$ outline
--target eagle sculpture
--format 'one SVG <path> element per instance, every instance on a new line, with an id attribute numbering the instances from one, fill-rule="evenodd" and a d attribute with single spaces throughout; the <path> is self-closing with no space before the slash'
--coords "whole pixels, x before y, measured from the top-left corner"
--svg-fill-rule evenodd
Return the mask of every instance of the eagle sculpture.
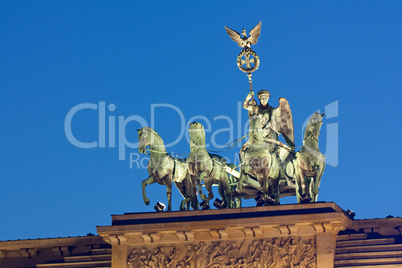
<path id="1" fill-rule="evenodd" d="M 246 48 L 250 48 L 251 45 L 256 44 L 261 32 L 261 20 L 260 23 L 254 27 L 251 31 L 249 31 L 250 36 L 248 38 L 245 29 L 243 29 L 241 35 L 237 32 L 225 26 L 225 30 L 226 30 L 231 39 L 237 43 L 239 47 Z"/>

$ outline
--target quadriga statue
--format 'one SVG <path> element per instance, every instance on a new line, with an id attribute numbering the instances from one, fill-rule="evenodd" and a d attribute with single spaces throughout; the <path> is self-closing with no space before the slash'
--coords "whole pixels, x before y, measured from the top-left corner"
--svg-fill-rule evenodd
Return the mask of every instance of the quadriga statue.
<path id="1" fill-rule="evenodd" d="M 163 141 L 156 131 L 148 127 L 138 129 L 139 149 L 140 153 L 144 153 L 149 146 L 150 158 L 147 166 L 149 177 L 142 182 L 142 191 L 144 203 L 149 206 L 150 201 L 147 197 L 145 189 L 147 185 L 157 182 L 167 187 L 168 211 L 171 211 L 171 195 L 173 181 L 184 198 L 180 206 L 180 211 L 191 208 L 199 209 L 197 189 L 201 199 L 209 204 L 209 200 L 213 199 L 212 185 L 217 185 L 223 202 L 223 207 L 229 208 L 240 207 L 240 197 L 251 198 L 262 196 L 264 205 L 278 205 L 280 197 L 296 195 L 298 203 L 316 202 L 320 183 L 325 167 L 325 157 L 319 150 L 318 140 L 324 114 L 316 112 L 309 119 L 304 136 L 302 149 L 298 152 L 274 138 L 268 138 L 267 133 L 271 133 L 273 125 L 279 126 L 280 122 L 270 123 L 258 113 L 250 115 L 249 141 L 244 144 L 240 152 L 241 171 L 235 177 L 230 175 L 225 171 L 234 169 L 227 167 L 225 159 L 217 155 L 208 153 L 205 141 L 205 132 L 201 123 L 194 122 L 189 126 L 191 155 L 185 160 L 171 157 L 166 151 Z M 208 195 L 203 194 L 201 185 L 202 181 L 205 185 Z M 276 117 L 274 110 L 270 117 L 272 122 Z M 290 122 L 282 121 L 282 127 Z M 268 122 L 270 130 L 264 129 Z M 282 101 L 278 108 L 286 102 Z M 290 111 L 285 107 L 284 111 Z"/>
<path id="2" fill-rule="evenodd" d="M 223 202 L 223 206 L 228 208 L 237 207 L 234 190 L 231 184 L 233 183 L 229 174 L 225 171 L 226 161 L 225 159 L 218 155 L 208 153 L 205 141 L 205 133 L 203 125 L 197 122 L 191 123 L 189 128 L 190 140 L 190 148 L 191 152 L 186 161 L 188 166 L 188 169 L 193 181 L 196 180 L 199 194 L 201 199 L 209 204 L 209 200 L 213 199 L 214 197 L 212 190 L 212 185 L 218 185 L 218 190 Z M 202 193 L 201 181 L 205 184 L 205 187 L 208 192 L 208 196 Z"/>
<path id="3" fill-rule="evenodd" d="M 147 185 L 157 182 L 161 185 L 166 185 L 168 202 L 168 211 L 171 211 L 171 205 L 172 185 L 173 181 L 184 198 L 180 206 L 180 210 L 189 210 L 189 203 L 194 210 L 199 208 L 196 190 L 195 183 L 191 178 L 185 159 L 172 158 L 166 151 L 163 140 L 156 131 L 149 127 L 145 127 L 138 130 L 138 136 L 139 144 L 138 149 L 140 153 L 145 153 L 147 145 L 149 147 L 150 155 L 150 159 L 147 165 L 149 176 L 147 179 L 142 181 L 142 192 L 143 200 L 146 205 L 149 205 L 150 201 L 147 197 L 145 189 Z"/>

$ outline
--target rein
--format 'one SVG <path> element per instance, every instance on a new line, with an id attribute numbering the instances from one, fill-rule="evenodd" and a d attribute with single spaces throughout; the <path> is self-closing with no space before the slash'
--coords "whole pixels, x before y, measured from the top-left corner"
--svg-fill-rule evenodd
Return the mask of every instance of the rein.
<path id="1" fill-rule="evenodd" d="M 216 147 L 213 149 L 211 149 L 207 150 L 207 152 L 218 153 L 227 151 L 231 149 L 236 145 L 242 140 L 246 137 L 248 136 L 248 134 L 240 138 L 230 142 L 220 147 Z M 162 152 L 150 149 L 146 149 L 146 151 L 153 152 L 161 153 L 165 153 L 171 156 L 180 155 L 188 155 L 191 153 L 182 153 L 178 154 L 176 153 L 174 154 L 166 152 Z M 227 147 L 228 145 L 233 144 L 231 143 L 235 143 L 228 148 L 224 150 L 219 150 L 221 151 L 214 150 L 214 149 L 218 149 Z M 144 153 L 148 155 L 150 154 L 146 153 Z"/>

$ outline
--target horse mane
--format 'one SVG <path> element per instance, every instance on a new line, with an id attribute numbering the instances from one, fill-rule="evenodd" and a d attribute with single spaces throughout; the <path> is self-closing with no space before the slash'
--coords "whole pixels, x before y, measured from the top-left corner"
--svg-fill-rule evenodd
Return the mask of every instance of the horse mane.
<path id="1" fill-rule="evenodd" d="M 311 153 L 315 152 L 319 152 L 319 144 L 318 139 L 320 134 L 320 130 L 322 125 L 322 121 L 324 114 L 321 114 L 317 112 L 315 112 L 309 119 L 309 120 L 305 129 L 302 148 L 300 152 L 302 153 L 307 152 Z"/>
<path id="2" fill-rule="evenodd" d="M 149 131 L 154 134 L 158 135 L 160 138 L 160 135 L 153 129 L 149 127 L 144 127 L 138 130 L 139 131 Z"/>
<path id="3" fill-rule="evenodd" d="M 311 115 L 309 119 L 306 127 L 304 136 L 303 140 L 307 140 L 307 139 L 311 138 L 311 134 L 314 130 L 318 130 L 318 132 L 321 128 L 321 124 L 317 126 L 313 125 L 317 122 L 321 122 L 322 124 L 322 119 L 324 115 L 325 114 L 321 114 L 316 111 L 313 115 Z M 318 128 L 319 129 L 314 129 L 314 128 Z"/>

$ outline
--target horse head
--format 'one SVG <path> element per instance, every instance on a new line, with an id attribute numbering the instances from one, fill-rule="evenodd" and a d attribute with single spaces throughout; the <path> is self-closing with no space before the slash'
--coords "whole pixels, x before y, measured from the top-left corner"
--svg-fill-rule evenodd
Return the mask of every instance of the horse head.
<path id="1" fill-rule="evenodd" d="M 156 131 L 149 127 L 144 127 L 142 128 L 137 130 L 138 132 L 138 141 L 139 139 L 138 149 L 140 153 L 145 153 L 146 147 L 148 146 L 152 147 L 153 150 L 164 152 L 165 150 L 164 144 L 158 133 Z"/>
<path id="2" fill-rule="evenodd" d="M 305 131 L 304 140 L 313 139 L 318 140 L 318 136 L 320 135 L 320 130 L 323 123 L 322 120 L 324 116 L 324 113 L 321 114 L 317 112 L 315 112 L 310 118 L 307 124 Z"/>
<path id="3" fill-rule="evenodd" d="M 140 153 L 145 153 L 146 147 L 147 146 L 150 144 L 149 133 L 149 131 L 147 127 L 143 127 L 143 128 L 137 130 L 138 134 L 138 141 L 139 139 L 138 149 Z"/>
<path id="4" fill-rule="evenodd" d="M 195 121 L 194 122 L 189 124 L 190 125 L 189 129 L 190 141 L 190 145 L 194 146 L 205 147 L 205 133 L 204 128 L 202 124 Z"/>

